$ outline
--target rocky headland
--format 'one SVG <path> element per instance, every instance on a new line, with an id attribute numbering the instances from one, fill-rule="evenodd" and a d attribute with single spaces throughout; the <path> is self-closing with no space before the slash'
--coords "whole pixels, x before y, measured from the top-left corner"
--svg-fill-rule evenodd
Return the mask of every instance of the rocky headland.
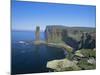
<path id="1" fill-rule="evenodd" d="M 39 37 L 39 31 L 40 33 L 39 27 L 37 27 L 36 32 L 36 41 L 35 39 L 34 44 L 38 45 L 41 44 L 45 44 L 49 46 L 59 47 L 65 49 L 63 50 L 67 51 L 66 58 L 57 60 L 59 59 L 52 60 L 47 62 L 47 66 L 46 67 L 58 72 L 59 71 L 65 71 L 78 70 L 82 70 L 95 69 L 96 67 L 96 35 L 95 28 L 85 27 L 69 27 L 57 25 L 50 25 L 46 27 L 45 32 L 45 41 L 40 40 Z"/>

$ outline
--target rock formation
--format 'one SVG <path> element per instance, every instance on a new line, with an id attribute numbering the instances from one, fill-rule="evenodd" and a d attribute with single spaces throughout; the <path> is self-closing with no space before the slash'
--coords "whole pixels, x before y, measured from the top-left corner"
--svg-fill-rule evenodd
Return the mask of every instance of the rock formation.
<path id="1" fill-rule="evenodd" d="M 40 39 L 40 27 L 38 26 L 36 27 L 35 36 L 35 41 L 39 41 Z"/>
<path id="2" fill-rule="evenodd" d="M 75 62 L 71 61 L 67 59 L 61 59 L 59 60 L 53 60 L 48 62 L 47 64 L 47 68 L 48 68 L 54 69 L 54 71 L 60 71 L 58 72 L 63 71 L 70 71 L 74 70 L 78 70 L 82 69 L 78 67 Z"/>
<path id="3" fill-rule="evenodd" d="M 52 60 L 47 62 L 47 66 L 45 67 L 52 69 L 57 72 L 60 71 L 65 71 L 80 70 L 84 70 L 95 69 L 96 67 L 96 51 L 95 46 L 96 48 L 95 43 L 96 45 L 95 41 L 96 42 L 95 28 L 81 27 L 73 27 L 57 26 L 47 26 L 45 32 L 46 37 L 46 41 L 54 44 L 61 44 L 61 46 L 64 46 L 65 45 L 64 49 L 66 46 L 67 48 L 66 48 L 68 53 L 67 53 L 65 58 L 63 59 L 58 59 Z M 68 51 L 68 48 L 66 45 L 68 45 L 69 46 L 71 50 Z M 74 52 L 73 50 L 74 48 Z"/>
<path id="4" fill-rule="evenodd" d="M 45 31 L 46 39 L 47 42 L 60 42 L 62 39 L 62 35 L 61 34 L 62 32 L 60 28 L 58 27 L 49 27 L 47 26 Z"/>
<path id="5" fill-rule="evenodd" d="M 89 49 L 90 48 L 91 49 L 95 48 L 95 42 L 96 38 L 95 35 L 96 37 L 95 32 L 95 28 L 91 28 L 85 27 L 87 28 L 83 27 L 73 27 L 59 26 L 47 26 L 45 31 L 46 41 L 49 42 L 54 42 L 58 43 L 63 41 L 64 42 L 75 49 L 75 50 L 84 48 Z"/>

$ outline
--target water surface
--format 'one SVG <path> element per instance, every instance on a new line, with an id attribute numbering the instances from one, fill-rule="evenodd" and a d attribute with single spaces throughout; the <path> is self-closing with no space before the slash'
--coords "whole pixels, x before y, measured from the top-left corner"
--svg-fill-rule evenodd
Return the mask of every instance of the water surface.
<path id="1" fill-rule="evenodd" d="M 40 45 L 35 45 L 31 42 L 29 41 L 34 41 L 35 37 L 34 32 L 30 31 L 13 31 L 12 34 L 12 51 L 11 49 L 12 53 L 11 55 L 12 57 L 12 62 L 11 64 L 12 68 L 12 72 L 13 74 L 32 73 L 36 73 L 47 72 L 49 71 L 46 67 L 47 62 L 51 60 L 57 59 L 61 59 L 65 57 L 64 52 L 64 50 L 60 48 L 52 47 L 42 44 Z M 45 39 L 44 35 L 45 34 L 41 32 L 41 36 L 40 34 L 41 40 L 43 40 Z M 24 41 L 24 43 L 19 43 L 19 41 Z M 27 42 L 28 41 L 30 42 Z"/>

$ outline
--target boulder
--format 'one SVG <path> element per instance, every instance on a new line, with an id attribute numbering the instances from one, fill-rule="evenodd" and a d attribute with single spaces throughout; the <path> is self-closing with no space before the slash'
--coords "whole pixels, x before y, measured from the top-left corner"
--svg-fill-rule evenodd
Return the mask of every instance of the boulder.
<path id="1" fill-rule="evenodd" d="M 86 61 L 91 64 L 96 64 L 96 60 L 94 58 L 90 58 Z"/>
<path id="2" fill-rule="evenodd" d="M 80 69 L 76 64 L 76 63 L 67 59 L 59 59 L 61 60 L 56 60 L 48 61 L 47 64 L 47 68 L 54 69 L 56 71 L 63 71 L 76 70 L 80 70 Z"/>
<path id="3" fill-rule="evenodd" d="M 84 57 L 84 56 L 81 52 L 81 50 L 79 50 L 75 52 L 75 55 L 80 57 Z"/>

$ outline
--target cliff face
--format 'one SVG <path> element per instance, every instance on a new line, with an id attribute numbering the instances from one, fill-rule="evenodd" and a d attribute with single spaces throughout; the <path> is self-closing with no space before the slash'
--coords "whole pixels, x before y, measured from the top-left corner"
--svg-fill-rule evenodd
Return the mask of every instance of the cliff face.
<path id="1" fill-rule="evenodd" d="M 46 41 L 49 42 L 58 42 L 62 41 L 62 34 L 61 36 L 62 30 L 58 27 L 53 27 L 47 26 L 45 31 Z"/>
<path id="2" fill-rule="evenodd" d="M 73 27 L 59 26 L 47 26 L 45 31 L 46 41 L 49 42 L 56 42 L 56 43 L 64 41 L 64 42 L 72 47 L 76 50 L 77 49 L 85 48 L 88 49 L 89 48 L 90 49 L 95 48 L 95 43 L 96 39 L 95 35 L 96 37 L 95 32 L 95 28 L 91 28 L 81 27 Z"/>

